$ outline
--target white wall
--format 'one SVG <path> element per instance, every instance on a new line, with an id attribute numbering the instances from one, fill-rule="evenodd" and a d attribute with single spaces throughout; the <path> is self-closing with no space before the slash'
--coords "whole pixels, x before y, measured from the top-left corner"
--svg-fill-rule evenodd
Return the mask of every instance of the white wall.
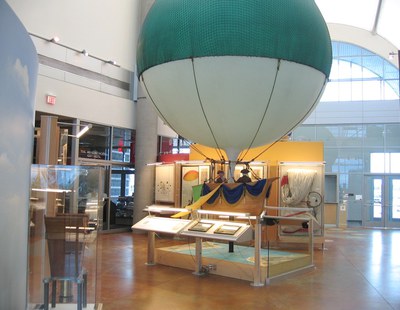
<path id="1" fill-rule="evenodd" d="M 94 0 L 59 0 L 55 1 L 45 0 L 26 1 L 22 0 L 7 0 L 24 24 L 29 32 L 49 39 L 56 35 L 60 37 L 60 43 L 78 50 L 86 49 L 90 54 L 105 59 L 116 60 L 121 69 L 113 66 L 38 38 L 32 37 L 37 50 L 38 54 L 128 83 L 132 82 L 128 71 L 134 71 L 136 60 L 136 46 L 141 23 L 154 0 L 120 0 L 116 1 Z M 40 65 L 35 110 L 42 112 L 72 117 L 96 123 L 132 129 L 136 129 L 135 114 L 136 104 L 130 100 L 130 92 L 44 65 Z M 158 134 L 165 136 L 176 136 L 176 134 L 159 119 L 158 124 Z M 45 96 L 49 94 L 57 96 L 56 105 L 52 106 L 45 103 Z"/>
<path id="2" fill-rule="evenodd" d="M 103 59 L 117 61 L 121 68 L 115 67 L 98 60 L 82 55 L 58 45 L 33 37 L 38 53 L 55 60 L 89 70 L 120 81 L 130 83 L 129 71 L 134 71 L 137 39 L 140 25 L 140 14 L 141 6 L 139 0 L 120 0 L 116 1 L 96 0 L 59 0 L 55 1 L 47 0 L 24 1 L 20 0 L 7 0 L 29 32 L 49 39 L 56 35 L 60 37 L 60 43 L 78 50 L 86 49 L 90 54 Z M 129 99 L 129 91 L 123 90 L 44 65 L 40 65 L 35 110 L 48 113 L 78 118 L 96 123 L 113 125 L 119 127 L 135 129 L 135 103 Z M 45 103 L 45 97 L 48 93 L 57 96 L 56 106 L 52 106 Z"/>
<path id="3" fill-rule="evenodd" d="M 79 50 L 86 49 L 95 56 L 106 59 L 112 59 L 128 70 L 134 71 L 136 52 L 136 47 L 140 24 L 140 0 L 119 0 L 115 1 L 103 0 L 37 0 L 33 1 L 19 0 L 6 0 L 30 32 L 50 39 L 56 35 L 61 38 L 61 43 Z"/>
<path id="4" fill-rule="evenodd" d="M 86 121 L 101 124 L 106 124 L 118 127 L 133 129 L 136 127 L 135 120 L 135 103 L 131 100 L 107 94 L 91 89 L 43 76 L 39 76 L 38 81 L 35 109 L 42 112 L 72 117 L 76 117 Z M 45 100 L 48 93 L 56 96 L 56 105 L 48 105 Z"/>
<path id="5" fill-rule="evenodd" d="M 384 38 L 376 34 L 372 34 L 372 33 L 366 30 L 341 24 L 329 24 L 328 22 L 328 27 L 331 38 L 334 41 L 340 41 L 349 43 L 357 45 L 369 50 L 382 57 L 391 61 L 394 66 L 399 67 L 397 56 L 390 60 L 388 57 L 390 52 L 394 52 L 397 53 L 397 48 L 392 44 Z"/>

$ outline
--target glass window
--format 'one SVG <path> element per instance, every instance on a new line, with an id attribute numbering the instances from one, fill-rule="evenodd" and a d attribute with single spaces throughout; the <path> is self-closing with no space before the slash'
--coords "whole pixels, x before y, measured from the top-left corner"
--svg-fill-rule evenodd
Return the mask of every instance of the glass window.
<path id="1" fill-rule="evenodd" d="M 366 132 L 365 130 L 364 145 L 364 146 L 371 147 L 383 147 L 384 145 L 384 125 L 376 124 L 365 125 Z"/>
<path id="2" fill-rule="evenodd" d="M 79 156 L 80 158 L 100 160 L 110 160 L 110 137 L 111 127 L 107 126 L 97 125 L 93 124 L 91 129 L 86 133 L 79 139 Z M 81 121 L 81 125 L 85 125 L 85 123 Z"/>
<path id="3" fill-rule="evenodd" d="M 339 82 L 332 80 L 325 87 L 323 95 L 321 99 L 322 102 L 331 102 L 338 101 L 339 86 Z"/>
<path id="4" fill-rule="evenodd" d="M 375 148 L 364 148 L 364 153 L 365 173 L 372 173 L 371 168 L 375 166 L 371 163 L 372 158 L 371 154 L 382 153 L 384 153 L 384 149 L 382 148 L 377 147 Z"/>
<path id="5" fill-rule="evenodd" d="M 398 96 L 395 90 L 399 88 L 399 84 L 398 80 L 388 80 L 390 81 L 385 81 L 387 82 L 383 84 L 383 96 L 385 100 L 398 100 Z"/>
<path id="6" fill-rule="evenodd" d="M 161 136 L 159 142 L 160 140 L 160 144 L 159 149 L 160 154 L 171 154 L 173 153 L 174 139 L 167 137 L 165 137 Z"/>
<path id="7" fill-rule="evenodd" d="M 317 141 L 323 141 L 325 146 L 328 147 L 335 147 L 337 146 L 337 142 L 338 140 L 334 137 L 338 135 L 337 134 L 335 129 L 337 129 L 335 127 L 323 126 L 316 128 L 317 136 Z"/>
<path id="8" fill-rule="evenodd" d="M 316 140 L 315 127 L 313 126 L 303 126 L 299 127 L 293 132 L 291 137 L 293 140 L 302 141 L 314 141 Z"/>
<path id="9" fill-rule="evenodd" d="M 341 42 L 332 42 L 333 55 L 333 59 L 329 81 L 321 101 L 344 101 L 381 100 L 398 99 L 399 93 L 399 76 L 398 69 L 387 60 L 361 47 L 352 44 Z"/>
<path id="10" fill-rule="evenodd" d="M 371 153 L 370 156 L 370 169 L 371 173 L 400 173 L 400 153 Z"/>
<path id="11" fill-rule="evenodd" d="M 363 100 L 379 100 L 382 98 L 381 85 L 380 81 L 373 80 L 369 81 L 365 80 L 363 83 Z"/>
<path id="12" fill-rule="evenodd" d="M 124 167 L 119 167 L 113 166 L 111 175 L 110 198 L 110 213 L 109 217 L 110 219 L 109 224 L 111 229 L 120 228 L 130 226 L 133 224 L 134 200 L 135 169 Z"/>
<path id="13" fill-rule="evenodd" d="M 351 100 L 354 101 L 362 101 L 363 99 L 363 82 L 361 81 L 354 81 L 352 82 L 351 91 Z"/>
<path id="14" fill-rule="evenodd" d="M 129 163 L 134 163 L 134 157 L 135 135 L 135 131 L 128 129 L 117 128 L 113 128 L 112 151 L 112 161 L 122 162 Z"/>
<path id="15" fill-rule="evenodd" d="M 363 158 L 362 148 L 341 148 L 339 151 L 339 172 L 342 173 L 359 172 L 363 172 L 364 161 Z"/>
<path id="16" fill-rule="evenodd" d="M 400 124 L 386 124 L 385 127 L 386 145 L 389 147 L 399 147 L 400 145 L 399 141 L 400 139 Z"/>
<path id="17" fill-rule="evenodd" d="M 191 142 L 181 137 L 177 138 L 179 139 L 173 139 L 173 154 L 189 154 L 190 152 L 190 146 Z"/>
<path id="18" fill-rule="evenodd" d="M 339 165 L 338 158 L 338 149 L 336 148 L 325 148 L 324 151 L 324 161 L 326 162 L 325 171 L 329 173 L 337 173 L 339 172 L 338 163 Z"/>

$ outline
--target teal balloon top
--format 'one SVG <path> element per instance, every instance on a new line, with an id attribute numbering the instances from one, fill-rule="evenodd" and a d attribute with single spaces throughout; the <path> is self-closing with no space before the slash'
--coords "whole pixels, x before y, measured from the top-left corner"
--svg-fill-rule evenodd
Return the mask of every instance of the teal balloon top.
<path id="1" fill-rule="evenodd" d="M 138 43 L 137 58 L 138 76 L 148 69 L 161 64 L 173 61 L 200 57 L 223 56 L 237 56 L 262 57 L 287 60 L 312 67 L 322 72 L 328 78 L 330 72 L 332 60 L 331 40 L 326 24 L 314 0 L 156 0 L 149 12 L 143 24 Z"/>

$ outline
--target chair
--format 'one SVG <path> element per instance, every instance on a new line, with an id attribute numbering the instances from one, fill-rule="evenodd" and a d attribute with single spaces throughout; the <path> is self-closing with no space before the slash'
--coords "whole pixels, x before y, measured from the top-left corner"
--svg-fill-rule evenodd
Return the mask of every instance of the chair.
<path id="1" fill-rule="evenodd" d="M 44 279 L 44 309 L 48 310 L 49 300 L 49 283 L 52 282 L 52 288 L 51 307 L 54 308 L 56 304 L 57 280 L 71 281 L 77 284 L 77 309 L 82 310 L 82 307 L 86 308 L 87 304 L 87 275 L 82 265 L 84 255 L 85 243 L 85 236 L 88 226 L 89 217 L 84 214 L 62 214 L 55 217 L 49 217 L 45 216 L 46 237 L 47 241 L 50 267 L 50 277 Z"/>

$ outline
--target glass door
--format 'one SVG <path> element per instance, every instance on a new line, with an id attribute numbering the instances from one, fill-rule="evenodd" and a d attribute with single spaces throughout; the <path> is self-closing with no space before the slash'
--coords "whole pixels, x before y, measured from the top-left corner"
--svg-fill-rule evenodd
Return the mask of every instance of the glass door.
<path id="1" fill-rule="evenodd" d="M 400 175 L 372 175 L 370 176 L 366 176 L 365 180 L 364 209 L 364 226 L 369 227 L 394 228 L 400 228 Z"/>

